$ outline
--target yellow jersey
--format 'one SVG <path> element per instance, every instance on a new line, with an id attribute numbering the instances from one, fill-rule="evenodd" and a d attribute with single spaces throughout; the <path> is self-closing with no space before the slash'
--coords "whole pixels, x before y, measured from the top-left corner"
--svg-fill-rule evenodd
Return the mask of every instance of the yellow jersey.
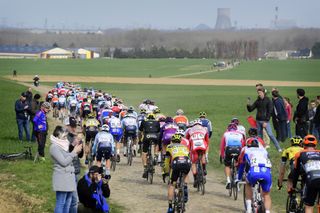
<path id="1" fill-rule="evenodd" d="M 295 159 L 294 158 L 296 154 L 303 150 L 303 148 L 299 146 L 292 146 L 288 148 L 283 151 L 282 156 L 282 162 L 284 163 L 288 160 L 291 162 L 289 163 L 293 163 L 293 162 Z"/>
<path id="2" fill-rule="evenodd" d="M 189 152 L 188 147 L 185 146 L 185 145 L 177 143 L 172 143 L 168 145 L 166 149 L 166 155 L 164 168 L 164 172 L 167 173 L 169 172 L 170 166 L 171 163 L 173 159 L 180 157 L 185 157 L 189 158 Z"/>
<path id="3" fill-rule="evenodd" d="M 98 120 L 94 118 L 88 118 L 83 121 L 83 126 L 88 127 L 98 127 L 100 124 Z"/>

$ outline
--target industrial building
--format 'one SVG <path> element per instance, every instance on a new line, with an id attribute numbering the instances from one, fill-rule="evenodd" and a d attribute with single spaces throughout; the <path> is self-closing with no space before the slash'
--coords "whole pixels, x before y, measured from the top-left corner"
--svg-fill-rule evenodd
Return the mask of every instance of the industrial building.
<path id="1" fill-rule="evenodd" d="M 30 46 L 28 46 L 6 45 L 0 45 L 0 58 L 28 58 L 26 59 L 40 58 L 42 52 L 46 51 L 47 50 L 51 48 L 49 47 Z"/>

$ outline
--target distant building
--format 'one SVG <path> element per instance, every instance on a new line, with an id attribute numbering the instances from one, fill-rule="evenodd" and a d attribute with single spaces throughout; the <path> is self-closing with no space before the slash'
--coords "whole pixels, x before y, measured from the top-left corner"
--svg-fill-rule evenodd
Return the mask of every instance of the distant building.
<path id="1" fill-rule="evenodd" d="M 57 47 L 57 48 L 50 49 L 41 53 L 41 58 L 50 59 L 63 59 L 74 58 L 74 55 L 72 51 L 67 50 L 60 48 Z"/>
<path id="2" fill-rule="evenodd" d="M 232 28 L 230 14 L 231 14 L 230 9 L 231 8 L 218 8 L 217 11 L 217 18 L 215 28 L 217 30 L 225 30 L 230 29 Z"/>
<path id="3" fill-rule="evenodd" d="M 30 46 L 26 45 L 27 46 L 8 45 L 0 45 L 0 58 L 40 58 L 42 52 L 43 52 L 49 49 L 49 47 L 34 46 Z"/>
<path id="4" fill-rule="evenodd" d="M 290 58 L 294 58 L 298 59 L 305 58 L 312 58 L 313 54 L 312 56 L 312 52 L 311 49 L 307 48 L 303 49 L 297 51 L 294 51 L 291 53 L 289 55 Z"/>
<path id="5" fill-rule="evenodd" d="M 264 55 L 266 59 L 271 59 L 286 60 L 288 57 L 290 52 L 291 52 L 293 51 L 288 51 L 285 50 L 281 51 L 270 51 L 265 53 Z"/>

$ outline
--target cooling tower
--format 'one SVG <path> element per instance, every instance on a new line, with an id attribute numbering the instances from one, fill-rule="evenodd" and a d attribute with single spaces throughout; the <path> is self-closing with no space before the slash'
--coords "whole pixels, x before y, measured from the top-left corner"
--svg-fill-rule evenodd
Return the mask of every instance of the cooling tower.
<path id="1" fill-rule="evenodd" d="M 215 27 L 215 29 L 221 30 L 226 29 L 231 29 L 232 25 L 231 27 L 230 11 L 230 8 L 218 8 L 217 11 L 217 19 Z"/>

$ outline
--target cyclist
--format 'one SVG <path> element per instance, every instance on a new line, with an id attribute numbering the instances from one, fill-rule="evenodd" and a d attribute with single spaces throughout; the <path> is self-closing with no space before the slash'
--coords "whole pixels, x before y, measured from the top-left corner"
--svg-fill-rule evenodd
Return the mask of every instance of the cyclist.
<path id="1" fill-rule="evenodd" d="M 124 156 L 127 156 L 127 140 L 129 136 L 131 136 L 133 141 L 133 149 L 134 157 L 136 154 L 136 144 L 138 132 L 138 124 L 137 119 L 132 113 L 130 114 L 126 114 L 124 118 L 123 118 L 121 122 L 124 133 L 123 141 L 124 143 Z"/>
<path id="2" fill-rule="evenodd" d="M 126 115 L 130 116 L 129 115 L 136 118 L 136 120 L 138 116 L 137 111 L 136 113 L 133 106 L 129 106 L 129 107 L 126 114 Z"/>
<path id="3" fill-rule="evenodd" d="M 106 105 L 105 105 L 103 110 L 102 108 L 99 119 L 101 124 L 103 125 L 104 124 L 108 124 L 110 118 L 113 114 L 113 111 Z"/>
<path id="4" fill-rule="evenodd" d="M 60 116 L 63 118 L 66 114 L 65 115 L 66 109 L 66 98 L 64 94 L 63 94 L 59 96 L 59 101 L 58 99 L 59 103 L 58 108 L 60 112 Z"/>
<path id="5" fill-rule="evenodd" d="M 95 138 L 92 150 L 93 155 L 96 156 L 97 162 L 97 166 L 101 168 L 101 161 L 103 157 L 105 160 L 105 164 L 106 170 L 105 177 L 107 180 L 111 178 L 110 172 L 110 168 L 111 164 L 110 159 L 114 154 L 115 147 L 114 140 L 112 134 L 109 133 L 109 126 L 105 124 L 101 126 L 101 132 L 97 133 L 96 137 Z"/>
<path id="6" fill-rule="evenodd" d="M 78 102 L 75 97 L 70 96 L 69 103 L 69 109 L 70 113 L 72 116 L 76 116 L 76 114 L 78 110 L 77 108 Z"/>
<path id="7" fill-rule="evenodd" d="M 142 121 L 146 119 L 147 113 L 146 115 L 146 110 L 142 108 L 141 110 L 140 108 L 140 115 L 139 113 L 137 120 L 138 118 L 138 125 L 139 129 L 141 129 L 140 128 Z M 138 152 L 141 153 L 142 149 L 142 132 L 139 130 L 138 135 L 139 144 L 139 148 Z"/>
<path id="8" fill-rule="evenodd" d="M 246 147 L 242 148 L 239 158 L 239 166 L 238 177 L 236 181 L 241 180 L 243 176 L 244 170 L 246 170 L 246 178 L 245 197 L 245 201 L 246 205 L 247 213 L 252 213 L 252 200 L 253 195 L 252 191 L 252 187 L 259 181 L 261 185 L 263 198 L 264 198 L 264 202 L 266 213 L 270 213 L 271 206 L 271 202 L 270 191 L 272 183 L 271 170 L 271 162 L 269 158 L 268 153 L 264 147 L 259 145 L 261 143 L 255 138 L 249 138 L 246 143 Z"/>
<path id="9" fill-rule="evenodd" d="M 191 149 L 190 144 L 191 146 L 189 139 L 188 141 L 185 137 L 185 132 L 183 130 L 179 129 L 180 130 L 177 130 L 175 134 L 179 134 L 181 136 L 181 140 L 180 144 L 181 144 L 185 145 L 188 149 L 190 151 Z"/>
<path id="10" fill-rule="evenodd" d="M 200 112 L 199 114 L 199 118 L 202 124 L 202 126 L 207 128 L 209 134 L 209 138 L 211 138 L 212 134 L 212 124 L 210 120 L 205 117 L 207 116 L 206 112 Z"/>
<path id="11" fill-rule="evenodd" d="M 187 126 L 189 125 L 188 122 L 188 118 L 184 115 L 184 111 L 181 109 L 179 109 L 176 111 L 176 115 L 173 119 L 174 121 L 179 127 L 180 128 L 184 130 L 186 130 Z"/>
<path id="12" fill-rule="evenodd" d="M 303 201 L 305 205 L 305 213 L 313 213 L 313 207 L 316 199 L 319 195 L 320 189 L 320 150 L 316 150 L 317 140 L 314 135 L 307 135 L 303 140 L 303 144 L 304 150 L 296 154 L 295 158 L 293 174 L 292 173 L 293 183 L 293 187 L 290 191 L 296 187 L 299 176 L 301 175 L 302 180 L 305 184 L 304 191 Z"/>
<path id="13" fill-rule="evenodd" d="M 155 118 L 154 114 L 148 114 L 146 120 L 143 120 L 139 128 L 140 131 L 143 132 L 143 145 L 142 162 L 144 167 L 143 178 L 147 178 L 147 172 L 148 174 L 147 165 L 147 155 L 149 148 L 152 144 L 150 143 L 155 142 L 153 143 L 157 144 L 159 140 L 160 126 L 159 122 L 155 120 Z M 159 149 L 155 144 L 155 154 L 158 154 L 159 150 Z"/>
<path id="14" fill-rule="evenodd" d="M 250 139 L 256 138 L 258 140 L 259 144 L 259 146 L 267 147 L 266 146 L 266 145 L 263 139 L 258 136 L 258 132 L 256 128 L 250 128 L 248 131 L 248 136 L 249 136 L 246 141 Z"/>
<path id="15" fill-rule="evenodd" d="M 112 116 L 111 117 L 109 120 L 108 124 L 110 128 L 110 133 L 113 135 L 115 143 L 116 143 L 116 150 L 117 158 L 117 162 L 120 162 L 120 157 L 121 139 L 123 135 L 123 131 L 120 119 L 118 117 Z"/>
<path id="16" fill-rule="evenodd" d="M 83 122 L 82 125 L 83 125 L 83 129 L 85 132 L 86 139 L 85 142 L 85 151 L 86 157 L 85 164 L 88 164 L 89 160 L 88 158 L 90 153 L 91 147 L 90 141 L 92 141 L 94 140 L 99 128 L 100 124 L 98 120 L 96 119 L 94 114 L 92 113 L 91 112 Z"/>
<path id="17" fill-rule="evenodd" d="M 226 189 L 230 189 L 231 185 L 230 174 L 231 176 L 231 163 L 233 158 L 237 161 L 239 155 L 242 147 L 246 144 L 245 143 L 243 136 L 240 132 L 237 131 L 237 125 L 233 123 L 230 123 L 227 128 L 227 130 L 223 135 L 221 139 L 220 150 L 220 155 L 222 159 L 224 159 L 225 170 L 225 174 L 227 179 L 226 185 Z M 236 154 L 236 156 L 232 157 L 232 154 Z"/>
<path id="18" fill-rule="evenodd" d="M 203 128 L 201 121 L 199 119 L 192 122 L 191 121 L 192 125 L 186 132 L 186 137 L 190 142 L 191 150 L 190 155 L 191 153 L 192 167 L 192 171 L 194 178 L 194 185 L 193 185 L 196 189 L 197 185 L 197 179 L 196 181 L 197 173 L 196 164 L 198 160 L 198 152 L 202 152 L 202 159 L 200 159 L 203 167 L 204 175 L 205 177 L 207 173 L 206 169 L 206 165 L 208 156 L 209 146 L 209 135 L 207 130 L 204 126 Z"/>
<path id="19" fill-rule="evenodd" d="M 283 151 L 281 159 L 280 169 L 278 183 L 278 189 L 280 190 L 282 187 L 283 178 L 284 178 L 286 164 L 287 160 L 289 160 L 290 172 L 288 176 L 288 181 L 287 185 L 288 193 L 292 186 L 292 173 L 294 166 L 295 155 L 299 152 L 303 150 L 302 145 L 302 138 L 299 136 L 295 136 L 290 139 L 291 145 L 291 146 Z"/>
<path id="20" fill-rule="evenodd" d="M 89 115 L 92 111 L 92 105 L 89 103 L 87 98 L 83 98 L 82 105 L 81 103 L 80 113 L 82 118 L 86 118 L 88 114 Z"/>
<path id="21" fill-rule="evenodd" d="M 54 95 L 52 99 L 52 103 L 53 113 L 53 117 L 58 117 L 58 113 L 55 114 L 56 109 L 58 108 L 59 102 L 59 98 L 57 94 L 55 92 Z"/>
<path id="22" fill-rule="evenodd" d="M 165 125 L 161 128 L 160 133 L 160 137 L 161 142 L 159 145 L 159 147 L 161 147 L 162 152 L 163 156 L 165 154 L 167 145 L 170 144 L 172 136 L 174 135 L 179 128 L 177 124 L 172 121 L 174 120 L 170 117 L 167 117 L 165 120 Z M 158 159 L 158 163 L 162 162 L 161 161 L 161 155 L 159 155 Z"/>
<path id="23" fill-rule="evenodd" d="M 163 113 L 162 115 L 160 108 L 156 108 L 153 113 L 155 114 L 155 116 L 156 120 L 160 122 L 160 126 L 161 125 L 161 121 L 164 121 L 166 117 Z"/>
<path id="24" fill-rule="evenodd" d="M 172 203 L 174 195 L 174 191 L 175 185 L 179 177 L 180 173 L 184 173 L 184 193 L 185 197 L 184 198 L 184 202 L 188 202 L 188 194 L 187 179 L 186 181 L 189 171 L 190 171 L 191 163 L 189 155 L 189 151 L 185 145 L 180 144 L 182 136 L 178 134 L 174 134 L 171 140 L 171 144 L 168 145 L 166 149 L 165 159 L 164 172 L 164 177 L 170 173 L 170 178 L 168 188 L 168 213 L 173 213 Z"/>

